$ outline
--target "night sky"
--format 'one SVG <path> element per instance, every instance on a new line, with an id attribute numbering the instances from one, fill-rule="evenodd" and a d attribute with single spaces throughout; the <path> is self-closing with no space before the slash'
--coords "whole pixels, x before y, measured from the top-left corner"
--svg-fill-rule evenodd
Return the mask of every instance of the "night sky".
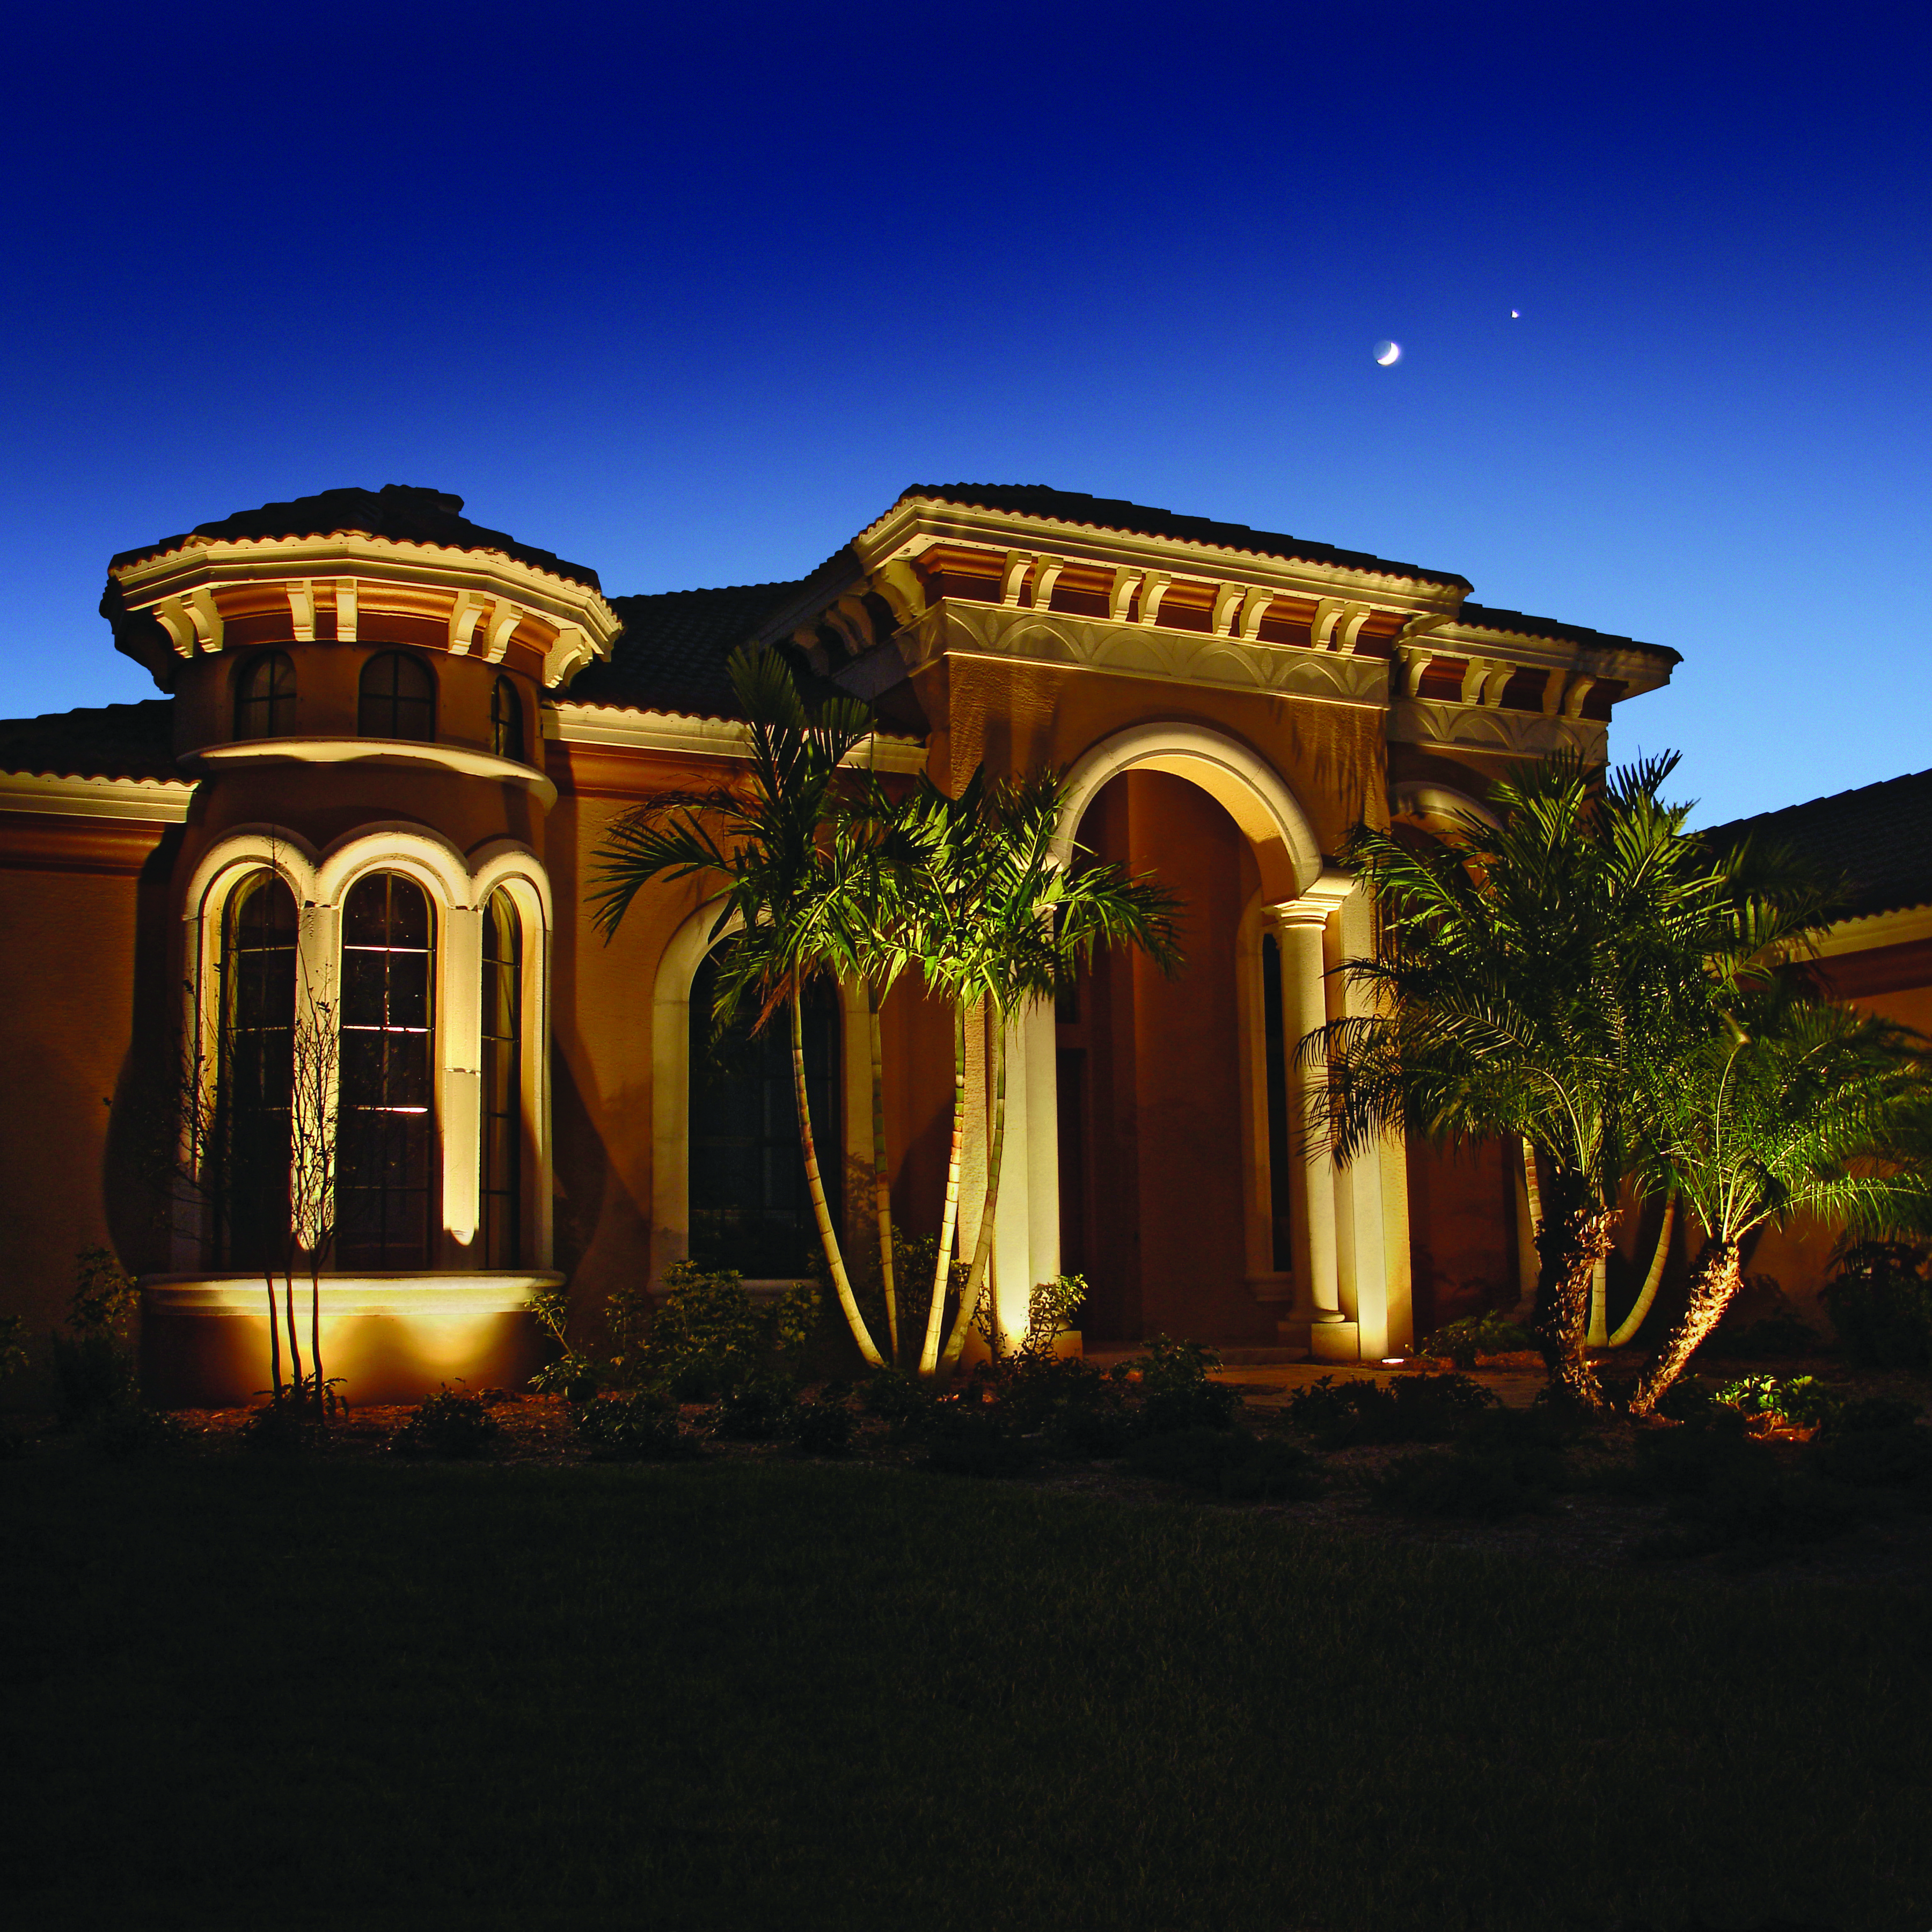
<path id="1" fill-rule="evenodd" d="M 94 611 L 110 554 L 242 508 L 340 484 L 426 484 L 461 494 L 476 520 L 597 567 L 611 593 L 792 578 L 821 560 L 914 482 L 1036 482 L 1232 520 L 1465 574 L 1480 600 L 1674 646 L 1685 656 L 1674 686 L 1620 712 L 1612 753 L 1682 748 L 1678 786 L 1709 822 L 1928 766 L 1928 73 L 1923 6 L 958 8 L 884 7 L 45 8 L 10 29 L 4 264 L 4 713 L 152 695 Z"/>

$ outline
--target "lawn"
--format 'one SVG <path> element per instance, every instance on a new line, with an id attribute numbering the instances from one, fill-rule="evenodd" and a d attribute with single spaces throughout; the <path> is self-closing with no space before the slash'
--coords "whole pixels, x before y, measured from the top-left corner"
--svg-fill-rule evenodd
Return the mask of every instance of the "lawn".
<path id="1" fill-rule="evenodd" d="M 11 1582 L 4 1597 L 13 1925 L 620 1924 L 650 1928 L 1450 1928 L 1814 1926 L 1916 1932 L 1932 1923 L 1932 1620 L 1922 1594 L 1604 1575 L 1295 1528 L 1258 1514 L 1078 1497 L 888 1468 L 724 1460 L 688 1466 L 438 1466 L 218 1456 L 113 1465 L 51 1449 L 0 1467 Z"/>

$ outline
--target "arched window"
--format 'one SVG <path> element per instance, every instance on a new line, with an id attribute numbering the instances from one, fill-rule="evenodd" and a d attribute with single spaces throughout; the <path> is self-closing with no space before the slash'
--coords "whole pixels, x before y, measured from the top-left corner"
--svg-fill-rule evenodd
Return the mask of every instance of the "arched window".
<path id="1" fill-rule="evenodd" d="M 380 872 L 361 879 L 346 896 L 343 916 L 338 1219 L 339 1264 L 345 1268 L 404 1269 L 428 1266 L 430 1259 L 435 1146 L 433 1070 L 434 938 L 428 899 L 414 881 Z"/>
<path id="2" fill-rule="evenodd" d="M 688 1205 L 690 1257 L 704 1268 L 734 1270 L 749 1279 L 798 1277 L 811 1267 L 818 1238 L 806 1181 L 794 1094 L 788 1013 L 781 1006 L 754 1036 L 748 1008 L 723 1039 L 714 1039 L 712 1016 L 718 968 L 716 953 L 700 965 L 691 991 Z M 836 1219 L 840 1201 L 842 1141 L 836 1078 L 838 1022 L 836 995 L 820 983 L 805 999 L 803 1033 L 808 1095 L 819 1166 Z"/>
<path id="3" fill-rule="evenodd" d="M 289 735 L 294 728 L 296 693 L 296 673 L 288 654 L 274 650 L 256 656 L 242 668 L 236 683 L 235 737 L 238 740 L 272 738 Z"/>
<path id="4" fill-rule="evenodd" d="M 435 736 L 435 686 L 432 674 L 419 658 L 406 652 L 392 651 L 374 656 L 363 667 L 360 677 L 358 730 L 362 736 L 426 741 Z"/>
<path id="5" fill-rule="evenodd" d="M 490 896 L 482 920 L 481 1184 L 484 1265 L 498 1269 L 520 1264 L 521 1120 L 521 934 L 518 913 L 508 893 L 500 890 Z"/>
<path id="6" fill-rule="evenodd" d="M 499 676 L 493 686 L 490 712 L 492 751 L 499 758 L 520 760 L 525 758 L 523 708 L 514 686 L 508 677 Z"/>
<path id="7" fill-rule="evenodd" d="M 282 1258 L 289 1224 L 290 1081 L 296 996 L 297 921 L 294 896 L 282 878 L 266 870 L 250 876 L 230 896 L 224 917 L 220 952 L 216 1132 L 209 1154 L 218 1248 L 226 1265 L 252 1269 Z"/>

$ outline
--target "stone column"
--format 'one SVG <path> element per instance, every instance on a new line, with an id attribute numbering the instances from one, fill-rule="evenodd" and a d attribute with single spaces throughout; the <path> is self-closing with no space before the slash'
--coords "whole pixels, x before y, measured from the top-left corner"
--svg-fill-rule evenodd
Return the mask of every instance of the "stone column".
<path id="1" fill-rule="evenodd" d="M 439 1120 L 442 1174 L 442 1253 L 437 1264 L 446 1268 L 478 1265 L 474 1246 L 480 1218 L 482 911 L 472 907 L 440 909 L 435 1024 L 440 1057 Z"/>
<path id="2" fill-rule="evenodd" d="M 1340 1305 L 1336 1184 L 1334 1162 L 1324 1138 L 1310 1130 L 1310 1110 L 1323 1084 L 1321 1068 L 1297 1063 L 1296 1049 L 1301 1040 L 1327 1020 L 1323 943 L 1330 914 L 1347 894 L 1350 882 L 1324 874 L 1301 898 L 1270 907 L 1281 950 L 1282 987 L 1289 1108 L 1291 1202 L 1296 1280 L 1295 1318 L 1310 1322 L 1310 1354 L 1318 1360 L 1353 1360 L 1360 1355 L 1356 1324 L 1344 1319 Z"/>

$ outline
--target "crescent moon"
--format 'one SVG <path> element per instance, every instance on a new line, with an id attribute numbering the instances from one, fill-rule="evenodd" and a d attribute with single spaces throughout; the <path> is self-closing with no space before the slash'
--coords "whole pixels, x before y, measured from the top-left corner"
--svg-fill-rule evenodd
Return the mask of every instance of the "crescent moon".
<path id="1" fill-rule="evenodd" d="M 1384 367 L 1390 366 L 1398 361 L 1402 353 L 1400 345 L 1391 340 L 1384 340 L 1376 344 L 1373 358 L 1378 364 Z"/>

